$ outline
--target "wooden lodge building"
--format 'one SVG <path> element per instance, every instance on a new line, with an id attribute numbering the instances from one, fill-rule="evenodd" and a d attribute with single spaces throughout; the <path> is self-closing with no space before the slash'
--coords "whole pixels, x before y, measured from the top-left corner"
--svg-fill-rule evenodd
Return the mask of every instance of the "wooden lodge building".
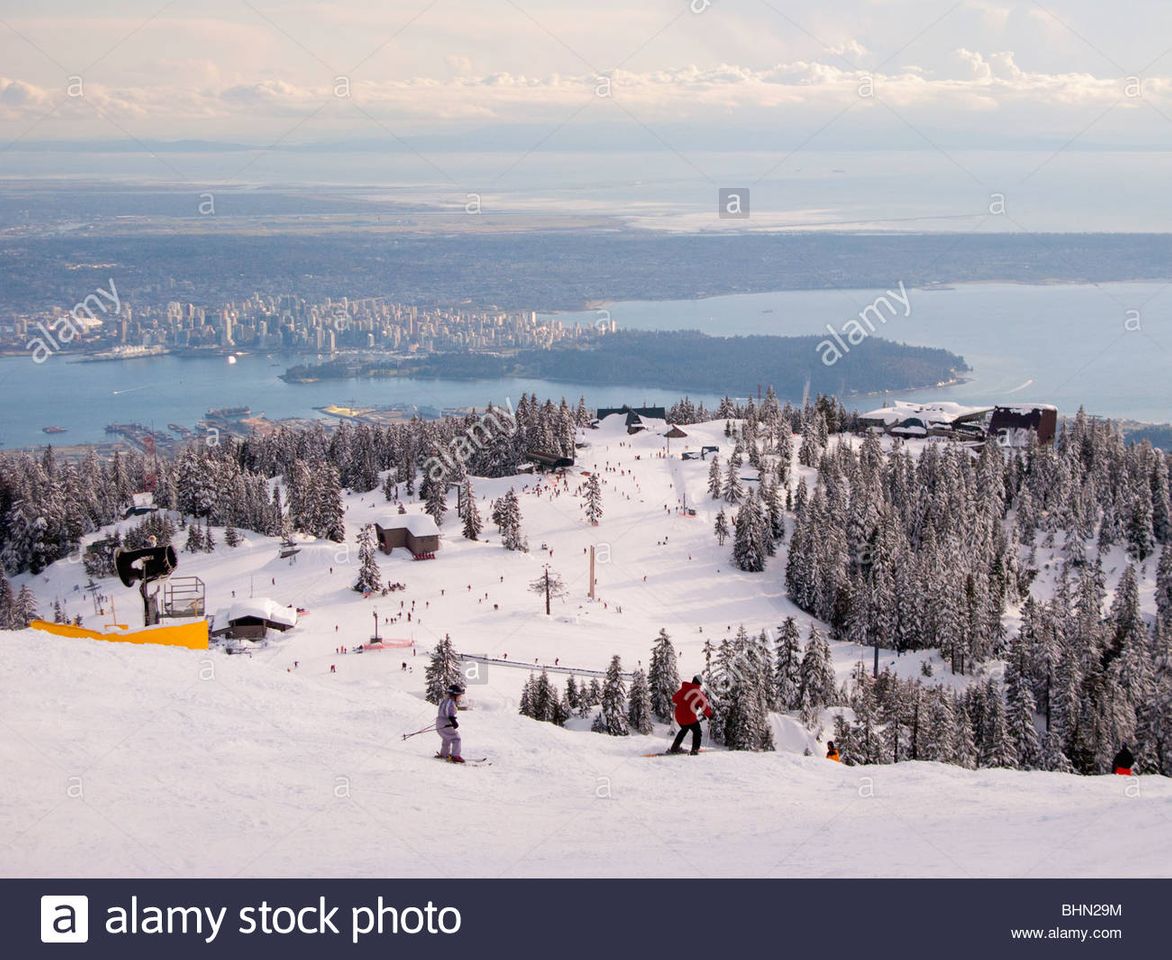
<path id="1" fill-rule="evenodd" d="M 439 548 L 439 530 L 433 518 L 429 515 L 420 513 L 395 515 L 385 527 L 376 522 L 375 531 L 379 546 L 384 553 L 389 554 L 396 548 L 407 548 L 417 559 L 433 555 Z"/>

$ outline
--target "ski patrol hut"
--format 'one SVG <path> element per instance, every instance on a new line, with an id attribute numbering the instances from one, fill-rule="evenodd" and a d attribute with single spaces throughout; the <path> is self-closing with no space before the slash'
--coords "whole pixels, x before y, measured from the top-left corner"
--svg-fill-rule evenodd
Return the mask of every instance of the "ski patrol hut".
<path id="1" fill-rule="evenodd" d="M 416 558 L 432 555 L 439 549 L 439 531 L 434 519 L 426 514 L 402 514 L 392 518 L 385 527 L 376 522 L 375 529 L 380 549 L 389 555 L 395 547 L 407 548 Z"/>

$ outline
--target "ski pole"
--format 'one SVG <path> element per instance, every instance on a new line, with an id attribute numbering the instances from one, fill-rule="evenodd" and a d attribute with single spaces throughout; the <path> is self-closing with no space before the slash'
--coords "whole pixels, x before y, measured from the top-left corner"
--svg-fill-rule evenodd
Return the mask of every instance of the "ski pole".
<path id="1" fill-rule="evenodd" d="M 426 732 L 430 732 L 435 730 L 434 724 L 421 729 L 412 733 L 407 733 L 402 735 L 402 739 L 405 740 L 415 736 Z"/>

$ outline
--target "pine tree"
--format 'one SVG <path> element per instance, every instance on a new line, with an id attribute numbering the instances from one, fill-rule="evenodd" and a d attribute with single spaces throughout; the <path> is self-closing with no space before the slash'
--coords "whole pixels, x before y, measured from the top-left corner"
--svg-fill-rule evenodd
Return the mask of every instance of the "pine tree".
<path id="1" fill-rule="evenodd" d="M 665 628 L 661 628 L 651 653 L 648 678 L 651 709 L 655 718 L 664 723 L 671 723 L 674 718 L 674 706 L 672 699 L 680 684 L 676 651 Z"/>
<path id="2" fill-rule="evenodd" d="M 534 717 L 533 697 L 535 682 L 535 676 L 531 673 L 523 686 L 519 702 L 519 714 L 530 718 Z"/>
<path id="3" fill-rule="evenodd" d="M 547 670 L 543 669 L 534 681 L 531 693 L 531 716 L 535 719 L 545 722 L 552 722 L 554 714 L 554 706 L 557 699 L 557 695 L 550 681 Z"/>
<path id="4" fill-rule="evenodd" d="M 603 514 L 601 485 L 597 472 L 592 472 L 586 482 L 585 500 L 584 507 L 587 520 L 593 526 L 597 526 Z"/>
<path id="5" fill-rule="evenodd" d="M 565 689 L 564 699 L 567 709 L 571 711 L 577 711 L 581 704 L 581 698 L 576 679 L 572 673 L 567 679 Z"/>
<path id="6" fill-rule="evenodd" d="M 718 456 L 714 453 L 710 462 L 709 468 L 707 489 L 712 499 L 720 499 L 722 495 L 723 484 L 722 483 L 720 466 Z"/>
<path id="7" fill-rule="evenodd" d="M 952 746 L 953 762 L 966 769 L 976 769 L 978 762 L 978 753 L 972 721 L 970 714 L 960 703 L 955 694 L 952 694 L 952 709 L 955 719 L 955 734 Z"/>
<path id="8" fill-rule="evenodd" d="M 730 750 L 773 750 L 772 732 L 768 720 L 767 705 L 770 693 L 770 665 L 767 645 L 762 638 L 751 640 L 742 625 L 732 643 L 733 661 L 731 665 L 722 665 L 721 673 L 726 685 L 720 697 L 722 718 L 721 739 Z"/>
<path id="9" fill-rule="evenodd" d="M 461 681 L 460 662 L 448 635 L 435 645 L 425 670 L 426 700 L 437 705 L 447 695 L 448 687 Z"/>
<path id="10" fill-rule="evenodd" d="M 204 552 L 211 553 L 215 551 L 217 544 L 210 523 L 206 521 L 203 533 L 203 548 Z"/>
<path id="11" fill-rule="evenodd" d="M 1012 662 L 1006 671 L 1006 720 L 1009 736 L 1013 743 L 1019 768 L 1027 770 L 1042 768 L 1043 763 L 1042 747 L 1034 721 L 1036 706 L 1033 694 L 1027 681 Z"/>
<path id="12" fill-rule="evenodd" d="M 992 689 L 986 699 L 989 716 L 984 745 L 982 766 L 1016 769 L 1018 765 L 1018 756 L 1014 737 L 1009 725 L 1006 707 L 998 691 Z"/>
<path id="13" fill-rule="evenodd" d="M 647 677 L 641 669 L 636 669 L 633 673 L 629 690 L 628 709 L 628 720 L 630 728 L 643 735 L 648 735 L 652 733 L 652 711 L 650 694 Z"/>
<path id="14" fill-rule="evenodd" d="M 357 537 L 359 548 L 359 569 L 358 576 L 353 588 L 357 592 L 364 594 L 371 594 L 379 591 L 382 587 L 383 580 L 376 556 L 376 544 L 373 524 L 365 524 L 361 529 Z"/>
<path id="15" fill-rule="evenodd" d="M 521 515 L 517 493 L 511 488 L 503 497 L 500 515 L 500 521 L 503 546 L 509 550 L 524 550 L 528 548 L 521 530 Z"/>
<path id="16" fill-rule="evenodd" d="M 447 499 L 447 479 L 441 479 L 433 480 L 429 477 L 426 481 L 425 502 L 424 511 L 435 520 L 437 527 L 442 526 L 444 518 L 448 510 Z"/>
<path id="17" fill-rule="evenodd" d="M 735 455 L 729 459 L 725 477 L 723 493 L 724 500 L 731 504 L 739 504 L 744 496 L 744 487 L 739 475 L 739 466 Z"/>
<path id="18" fill-rule="evenodd" d="M 714 526 L 714 532 L 720 546 L 724 545 L 730 533 L 730 531 L 724 509 L 722 507 L 717 514 Z"/>
<path id="19" fill-rule="evenodd" d="M 463 528 L 462 533 L 465 539 L 477 540 L 482 530 L 482 524 L 474 491 L 470 480 L 466 480 L 464 488 L 463 509 Z"/>
<path id="20" fill-rule="evenodd" d="M 832 659 L 828 643 L 817 627 L 811 624 L 807 642 L 799 670 L 798 706 L 804 711 L 811 713 L 832 704 L 836 695 L 836 687 Z"/>
<path id="21" fill-rule="evenodd" d="M 1161 552 L 1161 556 L 1157 567 L 1155 583 L 1155 603 L 1158 616 L 1164 623 L 1172 623 L 1172 544 L 1165 544 Z"/>
<path id="22" fill-rule="evenodd" d="M 31 621 L 39 618 L 35 596 L 27 584 L 21 586 L 16 598 L 13 610 L 13 624 L 15 629 L 27 628 Z"/>
<path id="23" fill-rule="evenodd" d="M 801 650 L 799 630 L 794 617 L 787 617 L 779 629 L 776 651 L 773 701 L 777 709 L 786 710 L 798 708 L 800 704 L 802 654 Z"/>
<path id="24" fill-rule="evenodd" d="M 570 710 L 568 706 L 558 694 L 555 689 L 551 704 L 549 722 L 559 726 L 564 726 L 566 722 L 570 717 Z"/>
<path id="25" fill-rule="evenodd" d="M 601 692 L 601 710 L 590 728 L 595 732 L 616 736 L 628 736 L 630 732 L 629 728 L 626 686 L 622 676 L 620 656 L 614 655 L 611 660 Z"/>
<path id="26" fill-rule="evenodd" d="M 192 520 L 188 527 L 188 534 L 183 551 L 190 553 L 204 552 L 205 548 L 205 544 L 203 534 L 201 529 L 196 521 Z"/>
<path id="27" fill-rule="evenodd" d="M 735 528 L 733 560 L 738 569 L 747 572 L 760 572 L 764 570 L 768 553 L 768 538 L 759 502 L 754 492 L 750 491 L 737 514 L 734 523 Z"/>
<path id="28" fill-rule="evenodd" d="M 0 569 L 0 629 L 9 630 L 17 628 L 16 621 L 16 602 L 10 581 Z"/>
<path id="29" fill-rule="evenodd" d="M 230 548 L 234 548 L 240 545 L 242 539 L 234 523 L 230 519 L 224 533 L 225 544 Z"/>
<path id="30" fill-rule="evenodd" d="M 1046 735 L 1042 750 L 1042 756 L 1040 768 L 1048 771 L 1062 773 L 1073 773 L 1074 769 L 1069 759 L 1066 755 L 1059 737 L 1056 731 L 1052 730 Z"/>

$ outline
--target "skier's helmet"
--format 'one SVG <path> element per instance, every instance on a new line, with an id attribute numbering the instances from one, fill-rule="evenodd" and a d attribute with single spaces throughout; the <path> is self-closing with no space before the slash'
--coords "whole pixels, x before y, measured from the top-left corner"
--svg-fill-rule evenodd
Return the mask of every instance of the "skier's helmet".
<path id="1" fill-rule="evenodd" d="M 695 675 L 692 680 L 693 683 L 697 685 L 702 685 L 702 679 L 700 675 Z"/>
<path id="2" fill-rule="evenodd" d="M 453 683 L 448 687 L 447 691 L 449 695 L 454 696 L 462 695 L 465 691 L 463 686 L 457 683 Z"/>

